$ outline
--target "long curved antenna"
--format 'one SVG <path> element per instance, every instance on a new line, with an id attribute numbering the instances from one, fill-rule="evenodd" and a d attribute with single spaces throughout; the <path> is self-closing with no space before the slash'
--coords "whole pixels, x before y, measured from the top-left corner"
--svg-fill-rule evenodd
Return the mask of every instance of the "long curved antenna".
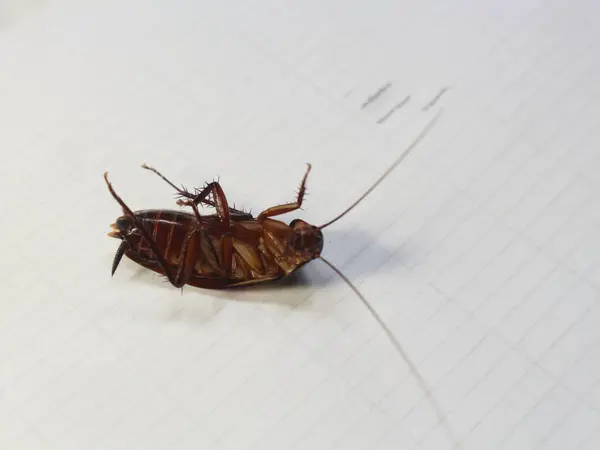
<path id="1" fill-rule="evenodd" d="M 431 389 L 427 384 L 422 375 L 420 374 L 416 365 L 405 351 L 392 332 L 367 300 L 345 275 L 331 263 L 321 256 L 318 257 L 342 278 L 356 294 L 382 328 L 397 351 L 409 367 L 410 370 L 415 377 L 426 398 L 428 398 L 438 418 L 439 423 L 444 427 L 446 432 L 454 447 L 458 443 L 457 439 L 444 414 L 442 409 L 431 394 Z"/>
<path id="2" fill-rule="evenodd" d="M 372 306 L 348 278 L 338 269 L 330 262 L 321 256 L 318 257 L 341 277 L 356 294 L 382 328 L 395 348 L 405 360 L 407 359 L 404 350 L 394 335 Z"/>
<path id="3" fill-rule="evenodd" d="M 333 219 L 317 228 L 321 230 L 337 221 L 349 212 L 356 206 L 369 194 L 393 171 L 416 147 L 429 132 L 433 127 L 443 112 L 442 108 L 425 127 L 422 131 L 401 155 L 368 190 L 344 211 Z"/>

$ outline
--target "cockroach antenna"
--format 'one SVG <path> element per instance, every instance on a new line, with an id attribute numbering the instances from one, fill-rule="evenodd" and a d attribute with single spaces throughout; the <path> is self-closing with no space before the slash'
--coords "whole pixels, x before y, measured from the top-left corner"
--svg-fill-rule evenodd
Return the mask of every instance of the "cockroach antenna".
<path id="1" fill-rule="evenodd" d="M 370 193 L 412 152 L 433 127 L 443 112 L 443 110 L 440 110 L 406 149 L 371 187 L 352 204 L 345 210 L 333 219 L 318 228 L 320 230 L 332 224 L 344 216 L 360 203 Z M 395 348 L 404 359 L 406 359 L 406 355 L 402 347 L 392 332 L 369 302 L 347 277 L 340 270 L 327 260 L 320 255 L 319 258 L 347 283 L 349 287 L 353 290 L 384 331 Z"/>
<path id="2" fill-rule="evenodd" d="M 330 262 L 321 256 L 320 259 L 345 281 L 348 285 L 356 294 L 375 319 L 377 321 L 388 337 L 392 344 L 402 357 L 405 357 L 405 353 L 402 347 L 390 329 L 372 306 L 348 278 L 336 267 Z"/>
<path id="3" fill-rule="evenodd" d="M 388 176 L 399 164 L 405 160 L 408 156 L 426 136 L 436 123 L 442 114 L 444 109 L 441 109 L 425 127 L 407 148 L 368 190 L 363 194 L 352 204 L 345 210 L 337 216 L 323 225 L 319 226 L 318 229 L 321 230 L 327 227 L 343 217 L 353 209 L 361 202 Z"/>
<path id="4" fill-rule="evenodd" d="M 422 376 L 418 371 L 417 367 L 411 359 L 395 336 L 377 312 L 350 280 L 338 269 L 331 263 L 321 256 L 320 259 L 344 280 L 355 293 L 378 323 L 385 333 L 395 349 L 402 359 L 406 362 L 425 395 L 429 400 L 436 413 L 439 421 L 443 426 L 451 441 L 456 444 L 457 440 L 445 417 L 441 408 L 430 394 L 431 390 Z"/>

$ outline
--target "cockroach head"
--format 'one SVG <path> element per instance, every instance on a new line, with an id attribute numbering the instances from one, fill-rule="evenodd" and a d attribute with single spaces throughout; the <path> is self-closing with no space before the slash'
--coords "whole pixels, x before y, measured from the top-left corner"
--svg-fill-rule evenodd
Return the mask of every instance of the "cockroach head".
<path id="1" fill-rule="evenodd" d="M 118 217 L 115 223 L 111 224 L 112 231 L 108 233 L 109 236 L 120 239 L 124 239 L 127 235 L 131 234 L 135 227 L 135 222 L 132 216 L 126 215 Z"/>
<path id="2" fill-rule="evenodd" d="M 323 249 L 324 241 L 322 232 L 318 227 L 311 225 L 300 219 L 296 219 L 290 222 L 290 226 L 293 230 L 293 237 L 292 246 L 298 251 L 309 253 L 314 257 L 319 257 Z"/>

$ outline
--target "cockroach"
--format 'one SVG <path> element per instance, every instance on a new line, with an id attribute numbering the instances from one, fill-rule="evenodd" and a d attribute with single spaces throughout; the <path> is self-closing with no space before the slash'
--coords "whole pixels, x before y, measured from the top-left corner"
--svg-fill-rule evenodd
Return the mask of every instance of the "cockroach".
<path id="1" fill-rule="evenodd" d="M 372 186 L 344 211 L 323 225 L 315 226 L 300 219 L 294 219 L 288 224 L 272 218 L 301 209 L 304 197 L 307 178 L 312 166 L 308 164 L 295 202 L 267 208 L 255 218 L 249 213 L 229 207 L 227 199 L 219 182 L 211 182 L 192 193 L 175 185 L 154 168 L 143 163 L 142 167 L 155 173 L 176 190 L 179 206 L 189 206 L 194 213 L 160 209 L 132 211 L 116 193 L 108 179 L 108 172 L 104 173 L 105 181 L 111 194 L 123 209 L 123 215 L 117 218 L 108 236 L 122 240 L 113 261 L 111 275 L 115 272 L 124 255 L 144 267 L 165 276 L 173 286 L 183 288 L 185 284 L 201 288 L 219 289 L 259 284 L 284 278 L 315 259 L 320 259 L 342 278 L 357 295 L 379 324 L 397 351 L 409 366 L 425 392 L 429 392 L 427 385 L 389 328 L 366 299 L 343 273 L 321 255 L 323 248 L 323 229 L 339 220 L 354 208 L 394 170 L 429 132 L 441 114 L 441 109 L 406 149 Z M 216 208 L 216 214 L 202 216 L 198 209 L 199 203 Z M 439 406 L 433 404 L 439 414 Z"/>
<path id="2" fill-rule="evenodd" d="M 105 181 L 111 194 L 123 209 L 123 214 L 111 225 L 112 231 L 107 235 L 122 240 L 113 261 L 112 276 L 124 255 L 144 267 L 165 276 L 173 286 L 180 288 L 186 285 L 210 289 L 218 289 L 245 286 L 277 280 L 289 275 L 315 259 L 320 259 L 342 277 L 375 314 L 362 295 L 340 271 L 321 256 L 324 242 L 322 230 L 339 220 L 354 208 L 388 176 L 408 155 L 426 135 L 441 115 L 441 110 L 400 156 L 366 192 L 344 211 L 323 225 L 314 226 L 301 219 L 294 219 L 288 224 L 273 218 L 301 209 L 306 189 L 306 182 L 311 169 L 309 163 L 302 179 L 296 201 L 292 203 L 267 208 L 255 217 L 249 213 L 231 207 L 219 182 L 211 182 L 192 193 L 183 188 L 179 188 L 154 168 L 143 163 L 142 167 L 155 173 L 176 191 L 179 206 L 191 208 L 192 212 L 157 209 L 132 211 L 117 194 L 108 179 L 108 172 L 104 173 Z M 215 207 L 216 214 L 202 216 L 197 208 L 199 204 Z"/>
<path id="3" fill-rule="evenodd" d="M 403 153 L 367 191 L 343 212 L 321 226 L 314 226 L 301 219 L 294 219 L 288 224 L 273 218 L 302 208 L 307 179 L 311 169 L 309 163 L 301 182 L 296 201 L 292 203 L 267 208 L 256 217 L 248 213 L 231 207 L 219 182 L 211 182 L 192 193 L 183 188 L 179 188 L 154 168 L 143 164 L 143 168 L 153 172 L 174 188 L 179 198 L 178 206 L 189 206 L 193 212 L 157 209 L 132 211 L 117 194 L 108 179 L 108 172 L 103 173 L 106 183 L 111 194 L 123 209 L 123 214 L 111 225 L 112 229 L 108 236 L 122 240 L 112 264 L 112 276 L 124 255 L 144 267 L 165 276 L 172 285 L 180 288 L 186 285 L 210 289 L 217 289 L 244 286 L 277 280 L 289 275 L 316 258 L 331 266 L 321 255 L 324 241 L 322 230 L 342 218 L 372 192 L 417 145 L 422 140 L 438 118 L 438 113 Z M 201 203 L 215 208 L 217 214 L 201 215 L 197 207 Z"/>

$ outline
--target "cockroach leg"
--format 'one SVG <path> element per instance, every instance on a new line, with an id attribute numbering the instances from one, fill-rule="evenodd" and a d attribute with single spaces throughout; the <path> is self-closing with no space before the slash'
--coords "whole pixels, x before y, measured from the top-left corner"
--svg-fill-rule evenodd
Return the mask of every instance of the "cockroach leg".
<path id="1" fill-rule="evenodd" d="M 212 194 L 213 200 L 212 202 L 221 221 L 225 224 L 229 225 L 230 217 L 230 210 L 224 191 L 218 182 L 211 182 L 206 185 L 198 194 L 188 201 L 179 201 L 183 204 L 189 205 L 191 203 L 197 205 L 202 202 L 206 202 L 208 196 Z"/>
<path id="2" fill-rule="evenodd" d="M 190 206 L 193 210 L 195 216 L 199 226 L 202 226 L 202 221 L 200 213 L 197 206 L 194 202 L 190 201 L 179 200 L 177 203 L 180 206 Z"/>
<path id="3" fill-rule="evenodd" d="M 294 211 L 301 208 L 305 193 L 307 177 L 310 172 L 312 167 L 310 163 L 307 163 L 307 169 L 302 179 L 298 193 L 296 202 L 292 203 L 275 206 L 267 209 L 260 213 L 258 217 L 257 216 L 257 221 L 262 224 L 266 218 L 280 215 Z"/>
<path id="4" fill-rule="evenodd" d="M 152 167 L 147 165 L 144 163 L 141 167 L 154 173 L 162 179 L 174 189 L 180 196 L 192 199 L 194 198 L 194 194 L 177 187 L 177 186 L 156 169 Z"/>
<path id="5" fill-rule="evenodd" d="M 186 198 L 190 200 L 194 200 L 200 196 L 200 194 L 193 194 L 183 189 L 179 188 L 172 182 L 156 169 L 144 163 L 141 167 L 154 173 L 162 179 L 174 189 L 180 197 Z M 214 202 L 207 198 L 194 202 L 196 205 L 201 202 L 207 205 L 212 207 L 216 207 L 215 202 Z M 229 211 L 239 214 L 246 215 L 243 211 L 228 207 Z"/>
<path id="6" fill-rule="evenodd" d="M 169 269 L 169 265 L 160 251 L 157 245 L 148 233 L 136 214 L 129 208 L 121 198 L 117 195 L 108 179 L 108 172 L 104 172 L 105 181 L 111 194 L 114 198 L 121 206 L 126 214 L 131 217 L 140 233 L 147 242 L 154 254 L 157 260 L 157 263 L 161 268 L 171 284 L 178 288 L 175 278 Z"/>
<path id="7" fill-rule="evenodd" d="M 196 215 L 197 211 L 197 204 L 204 201 L 208 195 L 212 194 L 216 211 L 221 223 L 225 229 L 223 230 L 221 241 L 221 263 L 227 277 L 230 276 L 231 272 L 233 257 L 233 242 L 229 231 L 231 227 L 230 218 L 230 211 L 225 193 L 218 182 L 212 182 L 207 184 L 205 188 L 192 200 L 178 200 L 178 205 L 183 206 L 185 205 L 193 207 Z M 198 212 L 197 217 L 198 225 L 203 226 Z"/>

